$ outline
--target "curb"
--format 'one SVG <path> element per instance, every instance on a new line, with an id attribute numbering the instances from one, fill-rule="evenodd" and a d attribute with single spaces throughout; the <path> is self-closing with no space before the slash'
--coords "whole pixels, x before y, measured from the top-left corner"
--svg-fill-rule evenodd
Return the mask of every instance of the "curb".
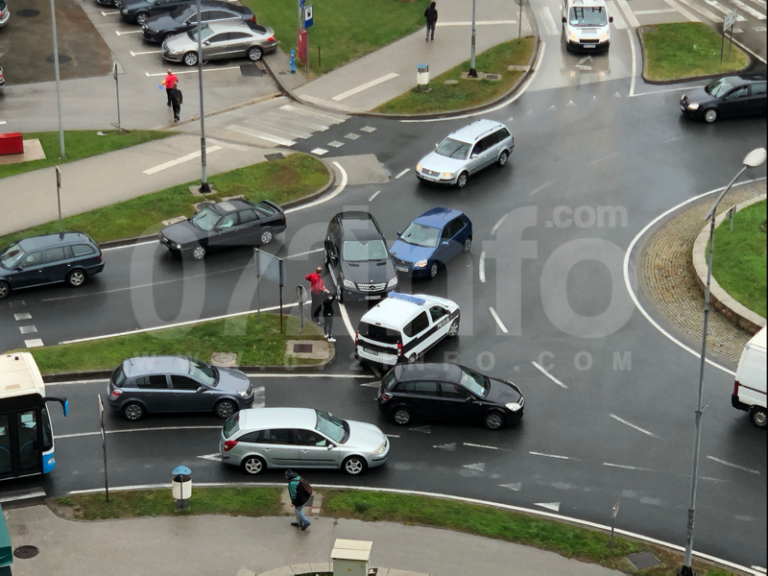
<path id="1" fill-rule="evenodd" d="M 731 322 L 741 329 L 753 335 L 766 326 L 766 319 L 744 306 L 729 295 L 719 284 L 713 274 L 711 278 L 710 293 L 710 300 L 714 308 Z M 692 261 L 696 274 L 697 282 L 703 293 L 705 293 L 708 266 L 707 261 L 707 248 L 709 241 L 709 233 L 710 225 L 708 221 L 695 240 L 692 252 Z M 735 206 L 735 213 L 747 207 L 766 200 L 768 196 L 764 194 Z M 719 227 L 727 217 L 729 208 L 715 218 L 715 228 Z"/>
<path id="2" fill-rule="evenodd" d="M 685 77 L 668 80 L 652 80 L 647 77 L 647 63 L 646 50 L 643 33 L 643 29 L 654 28 L 656 25 L 641 26 L 635 29 L 640 44 L 643 61 L 642 76 L 644 82 L 651 85 L 671 85 L 699 80 L 719 78 L 725 75 L 737 75 L 745 72 L 753 66 L 753 59 L 750 53 L 743 50 L 749 61 L 747 65 L 741 69 L 705 75 Z"/>
<path id="3" fill-rule="evenodd" d="M 240 109 L 279 97 L 282 93 L 276 92 L 258 98 L 232 105 L 231 106 L 209 112 L 205 114 L 205 118 L 213 117 L 225 113 Z M 198 113 L 197 115 L 185 120 L 173 123 L 165 124 L 152 130 L 170 130 L 200 120 L 200 116 Z"/>

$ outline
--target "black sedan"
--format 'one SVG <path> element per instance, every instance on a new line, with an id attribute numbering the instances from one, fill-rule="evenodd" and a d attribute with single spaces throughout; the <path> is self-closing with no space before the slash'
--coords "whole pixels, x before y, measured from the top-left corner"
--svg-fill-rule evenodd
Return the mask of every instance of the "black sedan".
<path id="1" fill-rule="evenodd" d="M 127 22 L 143 25 L 150 16 L 171 12 L 181 7 L 185 7 L 195 3 L 195 0 L 115 0 L 115 5 L 120 11 L 122 19 Z"/>
<path id="2" fill-rule="evenodd" d="M 765 116 L 767 111 L 766 102 L 766 74 L 745 74 L 744 75 L 724 77 L 716 80 L 704 87 L 696 89 L 682 96 L 680 104 L 681 110 L 684 115 L 696 120 L 703 120 L 708 123 L 712 123 L 723 117 L 732 117 L 756 115 Z"/>
<path id="3" fill-rule="evenodd" d="M 244 200 L 229 200 L 206 206 L 189 219 L 173 224 L 162 229 L 159 234 L 159 240 L 172 254 L 182 256 L 190 255 L 196 260 L 203 260 L 209 250 L 218 248 L 248 245 L 264 245 L 270 243 L 275 235 L 286 230 L 286 218 L 282 209 L 276 204 L 267 200 L 257 203 Z"/>
<path id="4" fill-rule="evenodd" d="M 519 422 L 524 412 L 524 399 L 517 385 L 507 381 L 488 377 L 468 368 L 452 364 L 401 364 L 390 370 L 383 378 L 378 394 L 378 405 L 381 412 L 391 417 L 397 425 L 405 426 L 415 418 L 481 423 L 489 430 L 497 430 L 505 426 Z"/>
<path id="5" fill-rule="evenodd" d="M 197 26 L 198 21 L 196 4 L 179 7 L 170 13 L 164 13 L 149 17 L 142 26 L 142 35 L 147 42 L 160 43 L 173 35 L 186 32 Z M 206 0 L 201 2 L 202 23 L 243 20 L 255 23 L 255 16 L 249 7 L 235 5 L 221 0 Z"/>

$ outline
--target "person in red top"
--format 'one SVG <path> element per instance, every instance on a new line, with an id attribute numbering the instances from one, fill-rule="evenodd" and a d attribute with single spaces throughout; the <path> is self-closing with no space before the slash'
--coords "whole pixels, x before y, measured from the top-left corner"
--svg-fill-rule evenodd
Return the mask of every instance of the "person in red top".
<path id="1" fill-rule="evenodd" d="M 313 321 L 318 325 L 322 325 L 319 317 L 322 307 L 322 303 L 324 299 L 324 295 L 329 292 L 325 287 L 321 275 L 322 271 L 322 267 L 317 267 L 315 272 L 308 274 L 304 279 L 310 282 L 311 290 L 311 316 Z"/>
<path id="2" fill-rule="evenodd" d="M 166 90 L 167 96 L 167 104 L 170 108 L 172 105 L 171 91 L 176 88 L 179 81 L 177 76 L 169 69 L 167 71 L 167 75 L 163 81 Z"/>

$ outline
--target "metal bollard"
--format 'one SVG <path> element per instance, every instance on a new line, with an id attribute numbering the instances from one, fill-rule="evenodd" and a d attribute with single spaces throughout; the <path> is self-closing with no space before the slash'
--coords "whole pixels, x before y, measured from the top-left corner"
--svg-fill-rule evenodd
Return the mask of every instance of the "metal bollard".
<path id="1" fill-rule="evenodd" d="M 291 48 L 290 55 L 290 70 L 291 74 L 295 74 L 296 72 L 295 59 L 295 50 Z"/>
<path id="2" fill-rule="evenodd" d="M 308 299 L 306 290 L 304 286 L 300 285 L 296 286 L 297 299 L 299 306 L 300 334 L 303 334 L 304 326 L 304 322 L 305 306 L 304 306 Z"/>

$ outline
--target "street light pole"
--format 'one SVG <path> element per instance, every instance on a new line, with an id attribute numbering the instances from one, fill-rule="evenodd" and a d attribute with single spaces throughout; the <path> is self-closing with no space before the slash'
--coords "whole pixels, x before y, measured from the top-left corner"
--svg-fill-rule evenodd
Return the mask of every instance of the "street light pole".
<path id="1" fill-rule="evenodd" d="M 210 187 L 207 181 L 207 158 L 206 147 L 205 124 L 203 78 L 202 35 L 201 1 L 197 0 L 197 12 L 198 58 L 199 87 L 200 97 L 200 115 L 201 137 L 201 160 L 202 176 L 201 185 L 199 191 L 202 193 L 210 193 Z"/>
<path id="2" fill-rule="evenodd" d="M 475 66 L 476 35 L 476 0 L 472 0 L 472 16 L 471 39 L 471 49 L 470 68 L 468 76 L 472 78 L 477 78 L 477 72 Z"/>
<path id="3" fill-rule="evenodd" d="M 60 83 L 60 76 L 56 21 L 54 0 L 50 0 L 52 25 L 53 47 L 54 66 L 55 74 L 57 101 L 59 137 L 60 153 L 60 158 L 65 158 L 65 150 L 63 130 L 61 106 Z"/>
<path id="4" fill-rule="evenodd" d="M 698 401 L 695 416 L 694 445 L 687 527 L 687 533 L 684 565 L 679 572 L 679 576 L 695 576 L 691 566 L 697 483 L 701 437 L 701 420 L 703 413 L 703 381 L 706 358 L 706 350 L 709 312 L 710 308 L 710 289 L 713 255 L 716 212 L 719 204 L 735 183 L 747 169 L 758 167 L 766 161 L 766 151 L 763 147 L 752 151 L 744 158 L 742 168 L 730 182 L 719 196 L 706 216 L 705 221 L 709 220 L 710 224 L 708 261 L 707 266 L 707 276 L 705 292 L 704 311 L 698 390 Z"/>

